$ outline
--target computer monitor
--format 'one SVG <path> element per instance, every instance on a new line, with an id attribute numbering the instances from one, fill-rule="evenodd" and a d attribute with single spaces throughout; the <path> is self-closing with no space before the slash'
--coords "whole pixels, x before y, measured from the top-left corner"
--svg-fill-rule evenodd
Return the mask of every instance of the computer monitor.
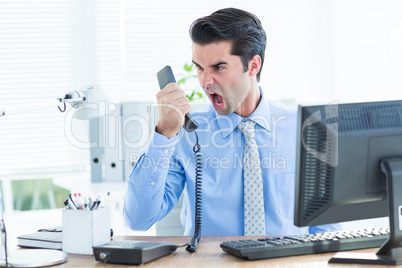
<path id="1" fill-rule="evenodd" d="M 384 264 L 396 264 L 398 258 L 402 258 L 402 101 L 383 101 L 375 102 L 322 105 L 308 106 L 299 106 L 298 123 L 296 186 L 295 215 L 295 226 L 308 226 L 387 216 L 390 222 L 390 237 L 374 256 L 360 256 L 355 260 L 349 256 L 344 259 L 332 259 L 331 262 L 374 263 Z"/>

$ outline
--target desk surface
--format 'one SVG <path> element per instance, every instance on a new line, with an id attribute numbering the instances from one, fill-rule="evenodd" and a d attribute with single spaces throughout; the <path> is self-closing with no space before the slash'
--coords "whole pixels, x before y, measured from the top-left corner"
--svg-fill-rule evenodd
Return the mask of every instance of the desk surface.
<path id="1" fill-rule="evenodd" d="M 209 236 L 203 236 L 197 248 L 197 252 L 191 254 L 186 251 L 184 247 L 179 248 L 172 254 L 144 264 L 147 267 L 189 267 L 190 263 L 192 267 L 277 267 L 275 268 L 286 267 L 308 268 L 315 267 L 328 267 L 332 268 L 343 267 L 383 267 L 385 266 L 363 265 L 333 264 L 326 263 L 335 253 L 317 254 L 289 257 L 283 258 L 269 259 L 254 261 L 249 261 L 235 257 L 222 251 L 219 244 L 224 241 L 244 239 L 249 237 Z M 103 263 L 96 262 L 94 256 L 88 255 L 83 255 L 69 254 L 67 262 L 56 267 L 103 267 Z M 191 237 L 174 237 L 152 236 L 143 236 L 137 237 L 129 236 L 115 237 L 114 240 L 128 239 L 164 243 L 172 243 L 180 245 L 186 244 L 190 241 Z M 131 265 L 126 265 L 106 264 L 106 267 L 116 268 L 121 267 L 136 267 Z M 370 249 L 358 250 L 354 252 L 376 252 L 376 248 Z"/>

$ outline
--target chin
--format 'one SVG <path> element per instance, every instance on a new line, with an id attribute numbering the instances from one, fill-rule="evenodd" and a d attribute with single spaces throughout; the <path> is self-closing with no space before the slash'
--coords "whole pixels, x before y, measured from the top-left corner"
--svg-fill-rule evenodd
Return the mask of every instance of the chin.
<path id="1" fill-rule="evenodd" d="M 220 115 L 228 115 L 232 113 L 232 112 L 227 111 L 229 110 L 221 110 L 215 109 L 216 112 Z"/>

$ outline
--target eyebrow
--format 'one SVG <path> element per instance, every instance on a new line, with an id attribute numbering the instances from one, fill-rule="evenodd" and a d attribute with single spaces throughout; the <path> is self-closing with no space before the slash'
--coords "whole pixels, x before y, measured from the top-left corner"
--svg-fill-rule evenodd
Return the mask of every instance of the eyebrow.
<path id="1" fill-rule="evenodd" d="M 209 66 L 210 67 L 215 68 L 221 65 L 228 65 L 228 63 L 224 61 L 221 61 L 217 63 Z M 197 63 L 193 60 L 191 61 L 197 66 L 201 66 L 201 65 Z"/>

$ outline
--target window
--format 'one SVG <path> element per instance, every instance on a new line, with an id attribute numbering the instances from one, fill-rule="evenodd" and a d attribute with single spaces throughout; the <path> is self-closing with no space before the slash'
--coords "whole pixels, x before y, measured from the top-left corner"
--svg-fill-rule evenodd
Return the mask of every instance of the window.
<path id="1" fill-rule="evenodd" d="M 309 98 L 334 100 L 338 98 L 367 96 L 378 97 L 397 95 L 402 85 L 401 77 L 402 43 L 402 4 L 398 1 L 361 1 L 301 1 L 297 0 L 275 1 L 214 1 L 190 2 L 182 0 L 162 1 L 108 1 L 104 0 L 92 1 L 66 0 L 62 1 L 4 0 L 0 2 L 0 106 L 10 110 L 17 108 L 26 108 L 54 101 L 55 105 L 48 108 L 0 118 L 0 176 L 48 170 L 87 170 L 89 166 L 89 150 L 75 147 L 70 139 L 77 139 L 84 142 L 88 139 L 88 123 L 79 121 L 65 122 L 65 115 L 57 110 L 55 98 L 64 96 L 66 92 L 93 84 L 99 84 L 115 102 L 127 100 L 154 100 L 154 95 L 159 90 L 155 73 L 165 65 L 171 65 L 176 75 L 181 76 L 181 67 L 191 60 L 191 43 L 188 36 L 188 27 L 195 19 L 227 6 L 239 7 L 255 13 L 262 21 L 268 36 L 268 44 L 261 85 L 271 98 Z M 72 134 L 65 129 L 73 128 Z"/>

